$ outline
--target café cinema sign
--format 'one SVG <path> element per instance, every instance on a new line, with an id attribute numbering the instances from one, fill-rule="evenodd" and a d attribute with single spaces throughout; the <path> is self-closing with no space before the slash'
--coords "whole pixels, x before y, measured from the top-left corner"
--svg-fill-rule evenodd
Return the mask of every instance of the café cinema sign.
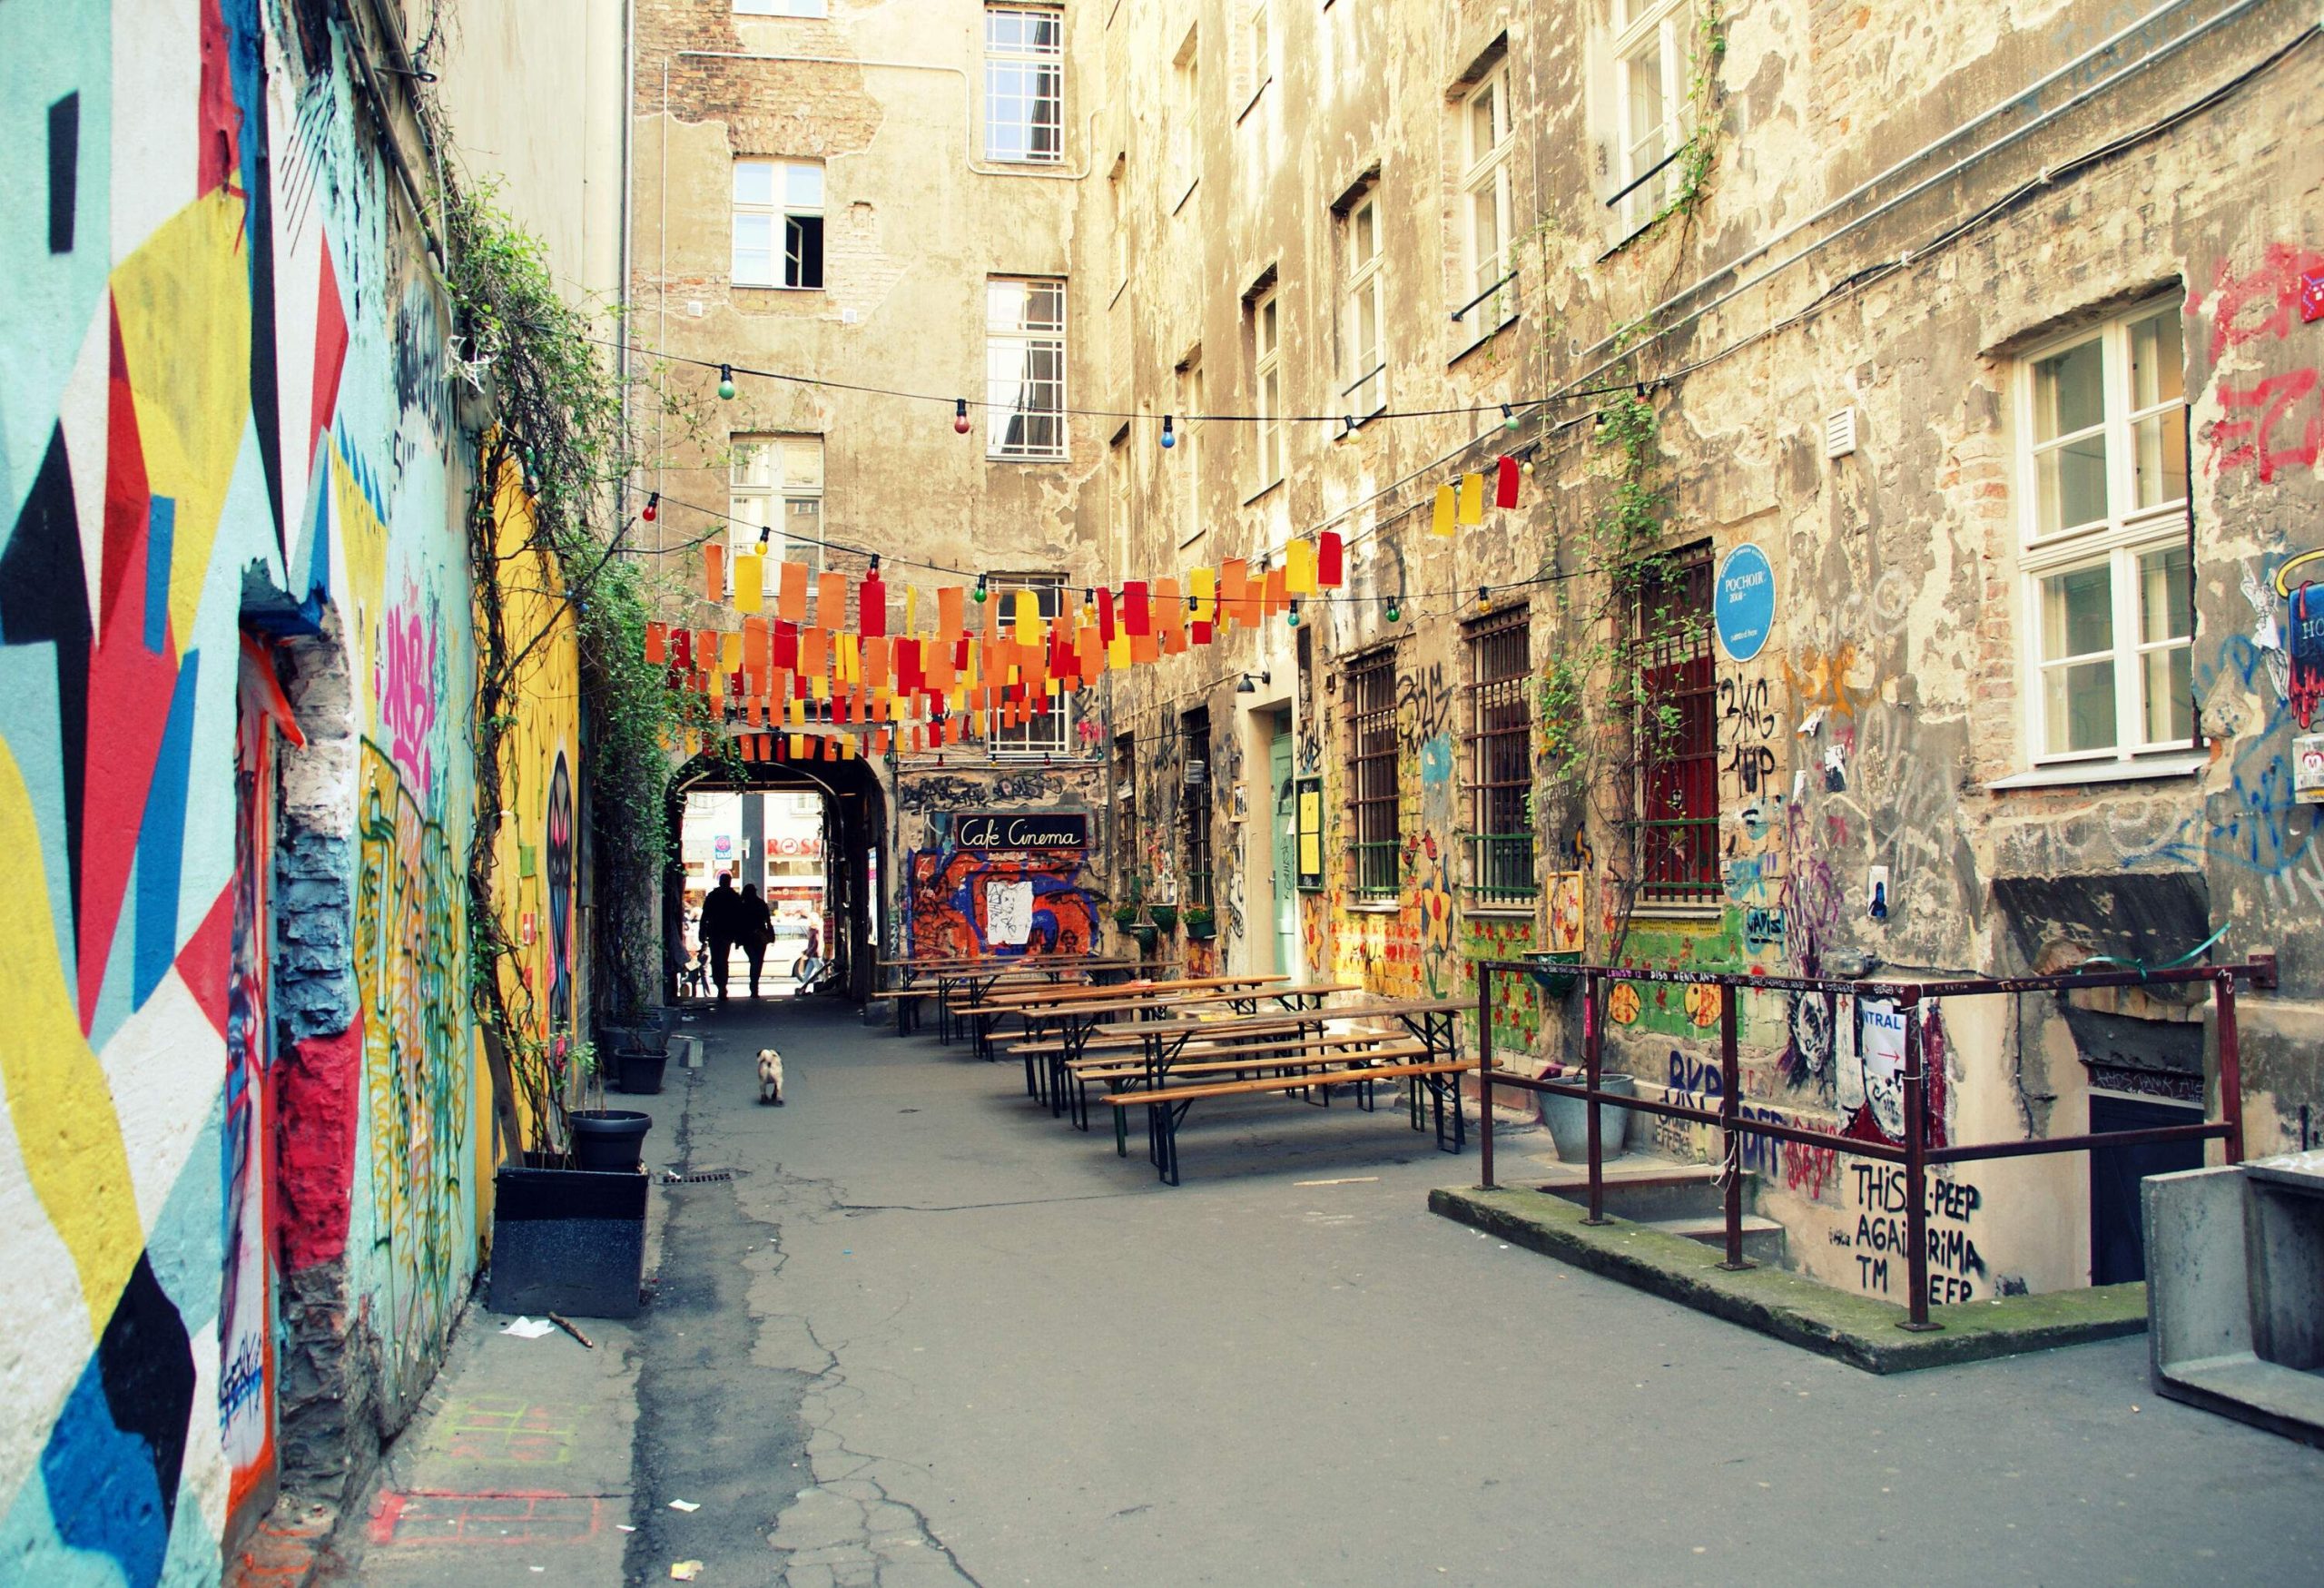
<path id="1" fill-rule="evenodd" d="M 1087 849 L 1088 841 L 1088 818 L 1086 813 L 1033 812 L 970 812 L 956 815 L 953 824 L 954 842 L 959 848 L 983 850 L 1041 849 Z"/>

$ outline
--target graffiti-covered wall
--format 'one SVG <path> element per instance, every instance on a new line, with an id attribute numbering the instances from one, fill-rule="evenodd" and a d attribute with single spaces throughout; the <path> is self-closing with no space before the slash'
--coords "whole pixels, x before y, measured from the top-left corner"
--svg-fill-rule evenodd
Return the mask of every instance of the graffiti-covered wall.
<path id="1" fill-rule="evenodd" d="M 472 808 L 463 703 L 473 695 L 460 439 L 445 375 L 448 323 L 415 215 L 391 177 L 329 8 L 236 0 L 113 5 L 90 2 L 0 10 L 1 142 L 12 152 L 0 188 L 0 940 L 1 1210 L 10 1279 L 0 1305 L 0 1577 L 58 1582 L 108 1569 L 131 1583 L 215 1579 L 223 1540 L 263 1509 L 280 1482 L 330 1482 L 419 1395 L 477 1262 L 480 1093 L 467 1003 L 462 873 Z M 527 771 L 547 855 L 556 791 Z"/>

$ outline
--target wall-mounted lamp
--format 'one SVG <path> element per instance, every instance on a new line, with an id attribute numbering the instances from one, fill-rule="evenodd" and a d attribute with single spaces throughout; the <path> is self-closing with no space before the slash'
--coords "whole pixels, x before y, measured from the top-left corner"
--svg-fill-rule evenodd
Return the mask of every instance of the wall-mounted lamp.
<path id="1" fill-rule="evenodd" d="M 1258 693 L 1258 684 L 1271 684 L 1271 671 L 1263 671 L 1256 675 L 1246 673 L 1241 675 L 1236 689 L 1236 695 L 1253 695 Z"/>

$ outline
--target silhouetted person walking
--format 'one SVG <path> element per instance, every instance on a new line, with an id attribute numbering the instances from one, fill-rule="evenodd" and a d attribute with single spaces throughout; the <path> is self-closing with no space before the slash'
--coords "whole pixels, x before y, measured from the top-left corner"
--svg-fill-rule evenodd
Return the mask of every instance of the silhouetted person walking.
<path id="1" fill-rule="evenodd" d="M 715 888 L 706 896 L 700 915 L 700 933 L 711 959 L 711 968 L 720 1002 L 726 1001 L 728 990 L 728 961 L 732 949 L 745 937 L 746 911 L 744 899 L 733 889 L 731 873 L 720 873 Z"/>
<path id="2" fill-rule="evenodd" d="M 764 955 L 773 937 L 771 912 L 753 884 L 744 884 L 740 894 L 742 925 L 740 939 L 750 966 L 750 997 L 756 999 Z"/>

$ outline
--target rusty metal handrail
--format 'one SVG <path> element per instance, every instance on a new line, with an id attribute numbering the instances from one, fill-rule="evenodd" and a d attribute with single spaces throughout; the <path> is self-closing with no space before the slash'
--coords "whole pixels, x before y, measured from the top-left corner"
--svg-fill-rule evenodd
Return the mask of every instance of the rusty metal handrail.
<path id="1" fill-rule="evenodd" d="M 1496 1086 L 1579 1098 L 1587 1101 L 1588 1219 L 1591 1225 L 1605 1223 L 1600 1107 L 1606 1105 L 1719 1127 L 1723 1137 L 1725 1269 L 1752 1267 L 1742 1253 L 1739 1133 L 1834 1149 L 1837 1152 L 1904 1166 L 1909 1299 L 1903 1328 L 1919 1333 L 1942 1327 L 1929 1318 L 1926 1177 L 1928 1166 L 2181 1140 L 2221 1139 L 2228 1163 L 2243 1157 L 2240 1057 L 2234 987 L 2239 978 L 2263 991 L 2278 985 L 2275 956 L 2257 953 L 2245 962 L 2219 965 L 1927 982 L 1802 978 L 1594 965 L 1557 965 L 1559 973 L 1581 975 L 1583 984 L 1583 1080 L 1581 1084 L 1495 1072 L 1491 987 L 1495 974 L 1533 974 L 1543 967 L 1524 961 L 1476 961 L 1478 991 L 1481 1184 L 1485 1190 L 1495 1188 L 1492 1089 Z M 1894 1001 L 1908 1013 L 1942 998 L 2209 981 L 2217 1001 L 2221 1119 L 2189 1125 L 1931 1149 L 1926 1140 L 1927 1080 L 1918 1018 L 1905 1021 L 1903 1146 L 1838 1136 L 1773 1121 L 1742 1119 L 1738 1050 L 1738 995 L 1753 991 L 1801 991 Z M 1605 988 L 1624 981 L 1719 987 L 1720 1100 L 1717 1110 L 1602 1091 Z"/>

